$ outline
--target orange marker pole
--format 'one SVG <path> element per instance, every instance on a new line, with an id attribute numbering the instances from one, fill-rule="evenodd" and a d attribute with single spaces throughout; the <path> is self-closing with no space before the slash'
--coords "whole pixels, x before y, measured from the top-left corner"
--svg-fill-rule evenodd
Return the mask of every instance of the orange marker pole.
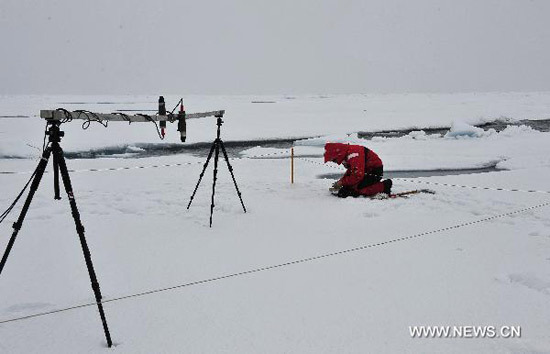
<path id="1" fill-rule="evenodd" d="M 291 184 L 295 183 L 294 182 L 294 149 L 292 146 L 291 151 Z"/>

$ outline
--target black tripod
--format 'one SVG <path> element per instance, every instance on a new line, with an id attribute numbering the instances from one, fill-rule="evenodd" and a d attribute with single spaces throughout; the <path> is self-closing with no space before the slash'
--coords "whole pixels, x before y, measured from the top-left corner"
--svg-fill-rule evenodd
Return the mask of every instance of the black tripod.
<path id="1" fill-rule="evenodd" d="M 60 121 L 53 121 L 48 122 L 49 128 L 46 134 L 49 135 L 49 145 L 44 151 L 41 159 L 36 169 L 30 186 L 30 190 L 18 219 L 13 225 L 14 230 L 0 263 L 0 275 L 5 265 L 6 261 L 13 246 L 17 235 L 22 226 L 24 219 L 47 166 L 50 156 L 53 152 L 54 178 L 54 187 L 55 199 L 61 199 L 59 193 L 59 171 L 61 174 L 62 180 L 69 199 L 72 214 L 80 241 L 91 282 L 106 338 L 108 347 L 112 347 L 112 343 L 103 308 L 102 301 L 102 296 L 91 258 L 91 254 L 86 241 L 83 227 L 74 197 L 71 182 L 62 149 L 59 143 L 64 134 L 60 129 Z"/>
<path id="2" fill-rule="evenodd" d="M 215 189 L 217 178 L 217 173 L 219 154 L 220 146 L 222 151 L 233 181 L 242 206 L 245 213 L 246 213 L 246 209 L 241 196 L 241 192 L 240 192 L 236 182 L 232 167 L 229 161 L 227 153 L 223 142 L 220 137 L 220 132 L 223 121 L 221 116 L 217 116 L 217 137 L 212 144 L 211 148 L 197 184 L 191 197 L 188 205 L 187 209 L 189 209 L 208 165 L 214 151 L 215 151 L 214 166 L 213 176 L 212 195 L 211 199 L 210 222 L 210 228 L 212 225 L 212 219 L 214 207 L 214 203 Z"/>

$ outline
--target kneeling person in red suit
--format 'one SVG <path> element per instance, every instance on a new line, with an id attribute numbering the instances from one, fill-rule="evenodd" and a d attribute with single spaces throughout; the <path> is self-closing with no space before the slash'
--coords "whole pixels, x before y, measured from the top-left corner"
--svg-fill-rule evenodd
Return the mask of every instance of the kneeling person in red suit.
<path id="1" fill-rule="evenodd" d="M 352 145 L 340 143 L 326 143 L 325 148 L 324 159 L 325 163 L 331 161 L 338 164 L 342 164 L 347 170 L 343 177 L 336 182 L 331 189 L 332 192 L 337 192 L 338 197 L 343 197 L 352 196 L 356 197 L 361 195 L 366 196 L 372 196 L 381 193 L 391 194 L 392 181 L 389 179 L 382 181 L 383 171 L 383 164 L 378 155 L 368 148 L 358 145 Z"/>

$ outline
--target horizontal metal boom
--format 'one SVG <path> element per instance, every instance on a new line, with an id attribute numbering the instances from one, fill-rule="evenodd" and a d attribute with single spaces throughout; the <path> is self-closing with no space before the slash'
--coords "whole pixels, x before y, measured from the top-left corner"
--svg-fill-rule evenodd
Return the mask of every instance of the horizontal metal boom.
<path id="1" fill-rule="evenodd" d="M 153 115 L 137 114 L 129 115 L 121 113 L 101 113 L 78 111 L 48 110 L 40 110 L 40 117 L 47 120 L 51 120 L 60 121 L 68 119 L 98 120 L 103 121 L 115 121 L 138 122 L 163 121 L 174 122 L 178 120 L 178 114 L 168 115 Z M 194 119 L 208 117 L 212 116 L 217 117 L 223 117 L 225 110 L 217 110 L 219 111 L 214 111 L 198 113 L 186 113 L 185 119 Z"/>

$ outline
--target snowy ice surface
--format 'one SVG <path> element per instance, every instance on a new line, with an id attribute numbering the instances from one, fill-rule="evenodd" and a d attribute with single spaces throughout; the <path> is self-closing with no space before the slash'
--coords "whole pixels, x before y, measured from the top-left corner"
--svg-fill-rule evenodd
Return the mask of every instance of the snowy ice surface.
<path id="1" fill-rule="evenodd" d="M 362 131 L 405 128 L 449 127 L 453 121 L 462 121 L 468 124 L 474 124 L 497 120 L 550 119 L 550 93 L 475 93 L 453 94 L 381 94 L 278 96 L 184 96 L 187 113 L 225 109 L 226 113 L 222 136 L 225 141 L 284 138 L 289 137 L 298 138 L 331 135 L 344 135 Z M 13 116 L 28 116 L 32 118 L 0 118 L 0 156 L 36 156 L 39 150 L 27 145 L 38 146 L 43 135 L 43 125 L 37 116 L 41 109 L 55 109 L 61 107 L 71 110 L 82 109 L 106 113 L 121 109 L 154 110 L 146 113 L 154 114 L 159 96 L 0 96 L 0 117 Z M 160 143 L 152 123 L 129 125 L 123 122 L 112 122 L 107 130 L 98 124 L 92 124 L 88 130 L 82 131 L 80 121 L 64 126 L 67 133 L 63 143 L 66 151 L 77 151 L 119 145 L 131 145 L 137 143 Z M 188 143 L 211 141 L 215 134 L 215 119 L 189 120 L 187 130 Z M 168 123 L 166 143 L 179 143 L 179 135 L 174 124 Z M 174 95 L 165 95 L 167 109 L 171 110 L 181 97 Z M 259 101 L 274 101 L 274 104 L 251 103 Z"/>
<path id="2" fill-rule="evenodd" d="M 185 155 L 144 158 L 68 160 L 74 190 L 104 298 L 109 299 L 190 283 L 196 284 L 139 297 L 105 303 L 105 310 L 117 353 L 175 353 L 184 352 L 233 353 L 498 352 L 550 353 L 550 205 L 470 225 L 466 223 L 550 202 L 550 135 L 519 126 L 484 135 L 432 136 L 419 131 L 426 126 L 450 126 L 453 121 L 463 121 L 462 131 L 470 129 L 467 125 L 498 118 L 531 119 L 549 118 L 550 93 L 495 94 L 306 96 L 293 98 L 252 96 L 192 97 L 185 99 L 189 111 L 228 109 L 222 137 L 226 140 L 293 137 L 319 137 L 299 142 L 295 147 L 295 184 L 290 184 L 289 150 L 253 147 L 231 163 L 248 212 L 244 214 L 224 161 L 220 161 L 213 226 L 208 228 L 213 168 L 209 166 L 190 210 L 185 209 L 206 159 Z M 53 201 L 52 172 L 46 173 L 0 279 L 0 321 L 93 302 L 93 295 L 67 200 Z M 337 166 L 322 163 L 322 147 L 325 141 L 346 141 L 366 144 L 355 134 L 358 130 L 418 127 L 409 136 L 366 142 L 384 159 L 386 170 L 464 168 L 494 165 L 504 171 L 479 174 L 394 180 L 395 192 L 428 187 L 437 193 L 390 200 L 332 198 L 327 189 L 332 181 L 317 178 L 324 173 L 342 171 Z M 40 317 L 0 324 L 0 353 L 107 353 L 97 309 L 92 306 Z M 3 155 L 30 156 L 24 159 L 0 159 L 0 170 L 21 174 L 0 174 L 0 205 L 7 207 L 23 186 L 37 162 L 38 151 L 25 143 L 41 149 L 43 124 L 38 118 L 0 119 L 0 145 Z M 41 109 L 76 103 L 73 109 L 112 110 L 133 106 L 149 110 L 157 97 L 99 97 L 5 96 L 0 99 L 0 115 L 34 115 Z M 69 151 L 123 144 L 130 155 L 138 142 L 155 142 L 156 134 L 148 124 L 111 124 L 108 129 L 96 125 L 83 132 L 76 121 L 63 126 L 68 133 L 61 144 Z M 522 326 L 521 338 L 413 339 L 409 333 L 409 325 L 491 326 Z M 212 120 L 189 122 L 189 135 L 194 142 L 212 140 L 216 128 Z M 201 284 L 208 279 L 327 254 L 334 255 Z M 5 249 L 22 202 L 0 226 L 0 250 Z M 85 170 L 140 166 L 149 167 L 95 172 Z M 478 189 L 445 186 L 433 183 L 494 188 Z M 275 104 L 252 104 L 253 100 L 276 100 Z M 390 242 L 413 234 L 422 236 Z M 333 253 L 365 246 L 353 252 Z M 173 130 L 169 139 L 178 140 Z"/>

